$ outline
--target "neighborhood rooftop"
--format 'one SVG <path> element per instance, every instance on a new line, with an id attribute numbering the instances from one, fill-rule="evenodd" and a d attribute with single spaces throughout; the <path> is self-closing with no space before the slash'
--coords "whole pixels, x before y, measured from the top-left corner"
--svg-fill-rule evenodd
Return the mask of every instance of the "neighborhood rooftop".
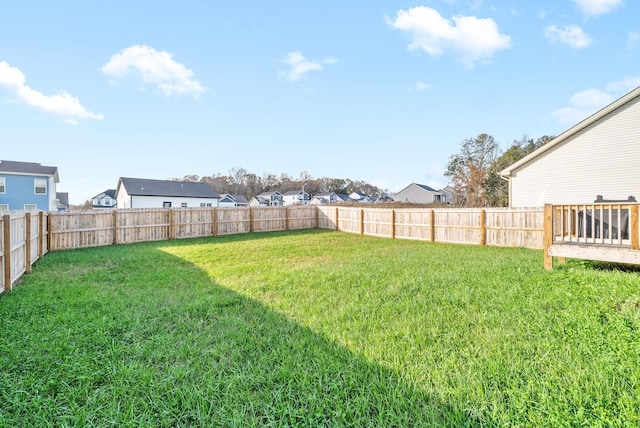
<path id="1" fill-rule="evenodd" d="M 167 196 L 184 197 L 207 198 L 218 198 L 219 196 L 214 190 L 205 183 L 199 182 L 189 182 L 158 180 L 120 177 L 120 181 L 129 195 L 144 196 Z"/>
<path id="2" fill-rule="evenodd" d="M 0 160 L 0 172 L 23 174 L 31 174 L 51 176 L 55 176 L 57 183 L 58 179 L 58 172 L 57 167 L 45 166 L 38 163 Z"/>

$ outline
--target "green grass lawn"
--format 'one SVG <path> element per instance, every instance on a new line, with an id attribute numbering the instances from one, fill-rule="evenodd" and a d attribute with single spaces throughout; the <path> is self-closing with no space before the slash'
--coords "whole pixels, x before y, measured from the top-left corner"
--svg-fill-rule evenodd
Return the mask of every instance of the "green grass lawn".
<path id="1" fill-rule="evenodd" d="M 544 272 L 541 251 L 448 245 L 384 239 L 334 232 L 313 230 L 128 245 L 51 253 L 39 261 L 14 291 L 0 298 L 0 426 L 156 427 L 223 426 L 640 426 L 640 274 L 600 269 L 578 262 Z"/>

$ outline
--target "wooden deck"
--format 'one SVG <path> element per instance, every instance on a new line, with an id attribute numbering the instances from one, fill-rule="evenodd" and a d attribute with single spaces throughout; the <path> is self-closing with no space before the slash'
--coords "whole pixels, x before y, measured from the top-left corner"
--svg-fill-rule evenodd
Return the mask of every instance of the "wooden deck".
<path id="1" fill-rule="evenodd" d="M 561 264 L 567 258 L 576 258 L 580 259 L 640 265 L 640 246 L 639 203 L 625 203 L 615 204 L 607 203 L 601 204 L 567 205 L 546 205 L 544 219 L 544 265 L 546 269 L 552 269 L 555 257 Z"/>

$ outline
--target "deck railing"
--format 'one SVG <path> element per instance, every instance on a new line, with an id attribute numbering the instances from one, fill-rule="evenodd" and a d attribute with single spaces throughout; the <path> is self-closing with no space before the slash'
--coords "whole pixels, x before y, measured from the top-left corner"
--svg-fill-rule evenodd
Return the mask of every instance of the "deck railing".
<path id="1" fill-rule="evenodd" d="M 640 227 L 638 221 L 639 203 L 596 203 L 592 204 L 566 205 L 545 205 L 545 224 L 544 241 L 545 255 L 545 267 L 550 269 L 553 265 L 553 255 L 561 258 L 574 256 L 599 260 L 629 262 L 634 263 L 637 255 L 632 252 L 640 251 L 639 244 Z M 627 250 L 630 256 L 620 256 L 619 250 Z M 618 253 L 613 257 L 614 252 Z"/>

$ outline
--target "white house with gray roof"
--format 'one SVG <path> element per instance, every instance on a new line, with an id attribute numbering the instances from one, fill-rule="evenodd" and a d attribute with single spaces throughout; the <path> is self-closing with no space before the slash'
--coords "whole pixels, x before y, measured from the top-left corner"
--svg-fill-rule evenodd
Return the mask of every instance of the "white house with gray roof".
<path id="1" fill-rule="evenodd" d="M 116 194 L 117 208 L 123 209 L 132 208 L 158 208 L 162 207 L 183 208 L 208 207 L 217 207 L 221 196 L 205 183 L 199 182 L 188 182 L 131 178 L 121 177 L 116 188 Z"/>
<path id="2" fill-rule="evenodd" d="M 640 201 L 640 86 L 563 133 L 543 146 L 501 172 L 501 176 L 509 182 L 509 206 L 514 207 L 538 207 L 548 204 L 575 204 L 592 203 L 598 199 L 622 201 L 632 198 Z"/>
<path id="3" fill-rule="evenodd" d="M 427 185 L 415 183 L 411 183 L 395 195 L 393 199 L 397 202 L 428 204 L 433 203 L 443 203 L 447 204 L 452 203 L 453 196 L 451 192 L 445 189 L 436 190 Z"/>
<path id="4" fill-rule="evenodd" d="M 283 196 L 280 192 L 276 191 L 270 191 L 268 192 L 264 192 L 253 197 L 249 204 L 251 207 L 268 206 L 284 206 Z"/>
<path id="5" fill-rule="evenodd" d="M 244 207 L 249 206 L 249 202 L 244 195 L 230 194 L 221 194 L 218 207 Z"/>
<path id="6" fill-rule="evenodd" d="M 282 195 L 283 205 L 287 206 L 292 205 L 306 205 L 310 203 L 311 197 L 306 191 L 302 190 L 293 190 L 286 192 Z"/>

